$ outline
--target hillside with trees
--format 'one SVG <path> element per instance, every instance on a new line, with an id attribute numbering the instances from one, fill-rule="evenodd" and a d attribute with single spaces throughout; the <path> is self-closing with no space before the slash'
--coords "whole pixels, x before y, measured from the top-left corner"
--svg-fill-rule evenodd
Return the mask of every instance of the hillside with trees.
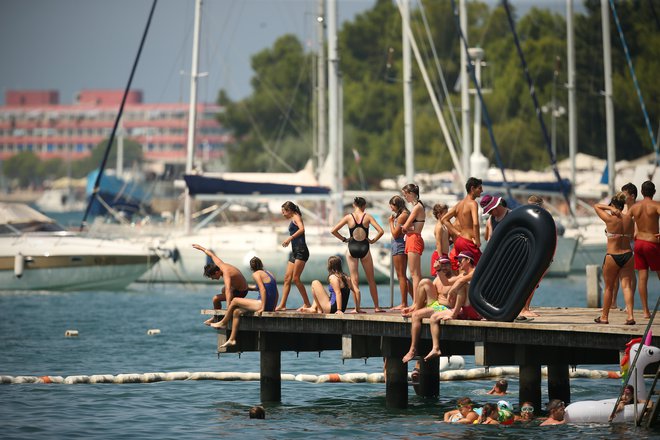
<path id="1" fill-rule="evenodd" d="M 343 87 L 345 173 L 348 187 L 358 188 L 358 165 L 372 188 L 380 179 L 404 173 L 401 20 L 395 1 L 378 0 L 373 8 L 344 23 L 338 34 L 339 53 Z M 252 56 L 252 95 L 235 102 L 221 89 L 217 101 L 227 109 L 219 118 L 235 135 L 237 142 L 228 149 L 230 169 L 237 171 L 279 171 L 301 168 L 313 154 L 315 106 L 314 95 L 315 56 L 294 35 L 284 35 L 272 47 Z M 483 70 L 483 87 L 490 91 L 484 95 L 504 166 L 522 169 L 542 169 L 549 165 L 549 159 L 503 6 L 492 7 L 480 2 L 468 2 L 469 43 L 484 49 L 487 66 Z M 600 0 L 589 0 L 575 17 L 578 151 L 605 158 L 605 119 Z M 460 51 L 456 20 L 449 1 L 424 1 L 424 10 L 412 10 L 411 26 L 434 83 L 446 120 L 450 121 L 449 105 L 454 106 L 460 128 L 460 93 L 457 87 Z M 524 16 L 516 18 L 516 28 L 541 105 L 551 103 L 555 67 L 559 66 L 556 87 L 556 104 L 567 108 L 566 73 L 566 25 L 564 15 L 532 7 Z M 660 23 L 654 2 L 619 1 L 617 10 L 652 124 L 657 125 L 660 112 L 660 86 L 655 76 L 660 70 Z M 632 159 L 653 151 L 616 27 L 611 17 L 613 72 L 617 159 Z M 453 166 L 418 68 L 413 64 L 415 167 L 416 171 L 435 172 L 449 170 Z M 560 159 L 568 155 L 568 121 L 565 115 L 557 119 L 557 152 Z M 482 150 L 492 164 L 495 156 L 486 131 L 482 124 Z M 450 93 L 447 98 L 441 90 L 435 62 L 440 63 Z M 428 23 L 437 58 L 425 35 L 423 15 Z M 544 115 L 546 125 L 550 126 L 550 113 Z M 359 153 L 359 162 L 352 150 Z"/>

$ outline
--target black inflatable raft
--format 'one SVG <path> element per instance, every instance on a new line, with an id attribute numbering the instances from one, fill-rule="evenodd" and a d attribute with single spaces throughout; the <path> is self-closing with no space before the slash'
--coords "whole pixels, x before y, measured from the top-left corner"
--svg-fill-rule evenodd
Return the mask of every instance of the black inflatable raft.
<path id="1" fill-rule="evenodd" d="M 535 205 L 525 205 L 515 209 L 507 215 L 496 228 L 475 270 L 469 289 L 469 299 L 474 308 L 486 319 L 497 321 L 513 321 L 519 314 L 528 298 L 533 292 L 550 265 L 556 249 L 557 236 L 554 218 L 544 209 Z"/>

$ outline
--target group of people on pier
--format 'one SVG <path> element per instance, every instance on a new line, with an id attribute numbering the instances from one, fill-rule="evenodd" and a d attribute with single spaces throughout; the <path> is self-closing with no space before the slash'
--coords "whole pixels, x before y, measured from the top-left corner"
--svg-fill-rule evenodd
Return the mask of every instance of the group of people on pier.
<path id="1" fill-rule="evenodd" d="M 652 200 L 656 191 L 654 183 L 650 180 L 642 183 L 641 188 L 642 200 L 637 201 L 637 187 L 632 183 L 625 184 L 617 194 L 613 196 L 609 204 L 600 203 L 593 206 L 595 211 L 605 224 L 605 234 L 607 238 L 607 248 L 602 267 L 605 286 L 602 314 L 593 320 L 599 324 L 608 324 L 610 309 L 616 308 L 616 296 L 620 285 L 624 295 L 625 308 L 627 316 L 626 325 L 636 324 L 633 312 L 634 304 L 634 294 L 637 282 L 634 271 L 638 271 L 639 275 L 638 285 L 644 318 L 650 318 L 650 311 L 648 305 L 648 286 L 649 270 L 655 272 L 660 280 L 660 236 L 659 232 L 660 202 Z"/>
<path id="2" fill-rule="evenodd" d="M 469 302 L 469 284 L 482 254 L 479 205 L 487 219 L 483 238 L 488 241 L 499 224 L 511 211 L 503 198 L 483 193 L 482 180 L 471 176 L 465 184 L 466 196 L 449 210 L 445 204 L 437 204 L 432 208 L 435 219 L 434 236 L 436 243 L 431 260 L 432 279 L 422 279 L 421 256 L 425 248 L 422 233 L 426 220 L 426 208 L 420 198 L 418 185 L 408 184 L 401 189 L 401 195 L 393 196 L 389 202 L 390 211 L 391 255 L 401 294 L 401 303 L 392 309 L 411 319 L 411 347 L 402 360 L 406 363 L 416 357 L 423 319 L 429 318 L 433 345 L 425 360 L 440 356 L 440 323 L 448 319 L 479 320 L 483 319 Z M 285 310 L 292 283 L 296 286 L 304 303 L 297 311 L 312 313 L 344 313 L 352 293 L 356 313 L 362 313 L 358 266 L 361 262 L 366 277 L 375 312 L 384 312 L 379 303 L 370 246 L 382 237 L 384 230 L 373 216 L 366 211 L 366 199 L 357 196 L 353 202 L 353 211 L 342 218 L 329 232 L 347 245 L 346 259 L 350 274 L 344 274 L 341 256 L 330 256 L 327 265 L 328 273 L 327 284 L 317 279 L 311 283 L 311 302 L 301 276 L 309 256 L 302 213 L 297 205 L 289 200 L 282 205 L 282 215 L 289 220 L 289 235 L 281 245 L 291 248 L 280 300 L 275 278 L 272 272 L 264 269 L 262 261 L 256 256 L 250 262 L 255 284 L 249 285 L 239 269 L 225 262 L 212 252 L 197 244 L 192 245 L 208 255 L 213 261 L 204 268 L 204 275 L 213 279 L 223 278 L 223 291 L 213 298 L 213 309 L 221 309 L 224 300 L 229 307 L 223 319 L 215 323 L 215 316 L 204 323 L 217 328 L 225 328 L 230 320 L 234 320 L 231 334 L 225 345 L 234 345 L 241 313 Z M 637 188 L 630 182 L 606 204 L 595 204 L 594 211 L 606 224 L 607 250 L 603 265 L 605 285 L 604 306 L 595 323 L 607 324 L 610 308 L 614 303 L 619 282 L 623 289 L 627 315 L 626 324 L 635 324 L 633 313 L 633 296 L 636 283 L 633 267 L 639 271 L 639 289 L 645 318 L 649 317 L 647 284 L 649 268 L 660 276 L 660 236 L 658 229 L 660 202 L 654 201 L 655 185 L 649 180 L 642 184 L 642 201 L 636 202 Z M 533 291 L 517 319 L 524 320 L 539 315 L 529 309 Z M 250 290 L 259 291 L 260 299 L 256 300 L 244 298 Z M 543 198 L 531 196 L 527 203 L 543 205 Z M 369 230 L 372 226 L 377 234 L 370 239 Z M 342 234 L 345 226 L 348 230 L 348 236 Z M 409 295 L 413 304 L 407 304 Z"/>

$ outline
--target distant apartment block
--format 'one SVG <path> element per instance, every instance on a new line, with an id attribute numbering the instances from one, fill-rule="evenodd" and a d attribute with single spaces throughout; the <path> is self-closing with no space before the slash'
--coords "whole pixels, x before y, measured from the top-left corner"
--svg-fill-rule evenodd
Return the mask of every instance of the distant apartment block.
<path id="1" fill-rule="evenodd" d="M 110 136 L 123 94 L 123 90 L 84 90 L 79 93 L 74 104 L 64 105 L 59 103 L 59 92 L 52 90 L 8 90 L 5 95 L 5 105 L 0 107 L 0 161 L 23 151 L 32 151 L 43 159 L 56 157 L 78 159 L 88 156 L 96 145 Z M 126 139 L 132 139 L 142 145 L 145 159 L 152 162 L 175 163 L 185 163 L 189 104 L 182 103 L 168 103 L 148 104 L 142 103 L 142 91 L 129 91 L 120 127 Z M 221 157 L 224 153 L 226 143 L 231 142 L 232 138 L 217 121 L 216 116 L 223 108 L 210 104 L 198 104 L 195 141 L 197 157 L 207 160 Z"/>

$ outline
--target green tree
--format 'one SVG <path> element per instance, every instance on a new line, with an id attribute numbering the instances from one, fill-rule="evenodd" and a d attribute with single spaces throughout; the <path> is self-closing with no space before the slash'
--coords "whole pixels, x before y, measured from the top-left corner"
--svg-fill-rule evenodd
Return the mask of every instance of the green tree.
<path id="1" fill-rule="evenodd" d="M 99 143 L 93 148 L 90 156 L 72 163 L 72 175 L 75 177 L 83 177 L 93 170 L 100 167 L 108 142 L 108 138 Z M 143 156 L 142 145 L 133 139 L 126 138 L 124 141 L 123 156 L 124 158 L 123 163 L 125 169 L 130 167 L 136 164 L 140 165 L 143 161 Z M 110 151 L 106 165 L 107 168 L 115 168 L 117 161 L 117 140 L 115 137 Z"/>
<path id="2" fill-rule="evenodd" d="M 30 151 L 23 151 L 11 157 L 3 162 L 3 172 L 6 177 L 17 180 L 20 187 L 26 187 L 30 185 L 38 185 L 41 180 L 35 171 L 39 165 L 39 160 L 36 154 Z"/>
<path id="3" fill-rule="evenodd" d="M 270 49 L 266 49 L 253 56 L 251 64 L 255 74 L 251 81 L 254 93 L 247 98 L 234 103 L 222 89 L 218 96 L 218 104 L 225 106 L 225 111 L 218 116 L 221 123 L 232 130 L 237 142 L 229 147 L 229 163 L 232 170 L 273 171 L 301 168 L 312 154 L 311 145 L 311 106 L 312 102 L 311 77 L 313 56 L 306 54 L 300 41 L 294 35 L 286 35 L 279 38 Z M 291 148 L 302 139 L 306 139 L 309 148 Z"/>

